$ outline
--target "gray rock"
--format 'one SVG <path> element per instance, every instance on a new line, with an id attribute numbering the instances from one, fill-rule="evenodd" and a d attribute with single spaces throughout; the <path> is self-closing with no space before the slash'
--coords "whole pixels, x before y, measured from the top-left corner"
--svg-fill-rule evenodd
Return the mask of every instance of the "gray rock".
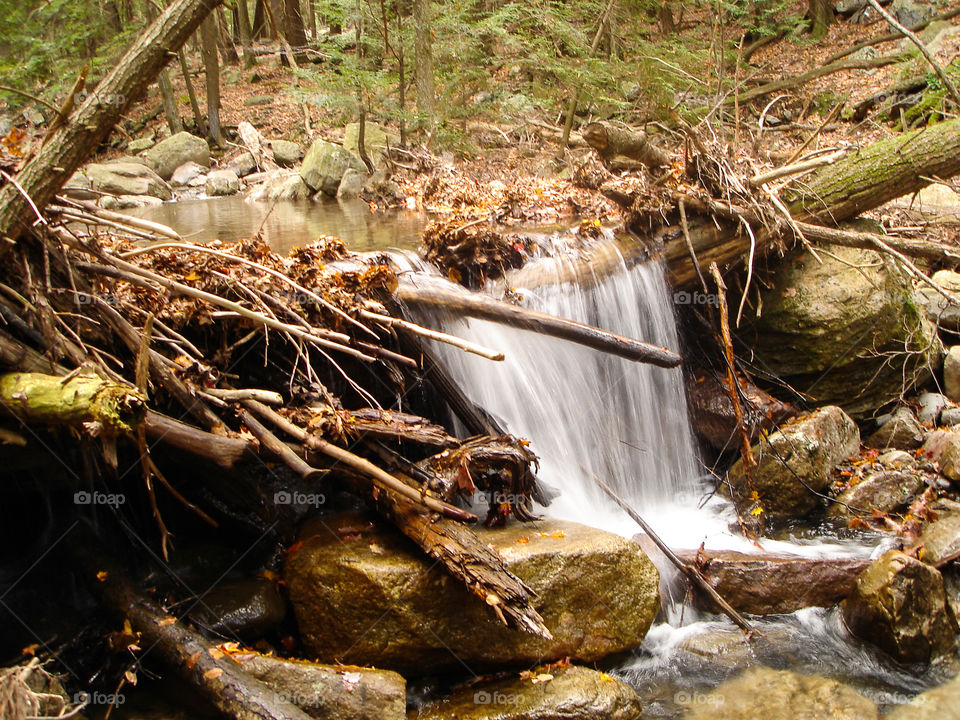
<path id="1" fill-rule="evenodd" d="M 917 298 L 927 318 L 937 326 L 950 330 L 960 330 L 960 273 L 948 270 L 939 270 L 930 278 L 949 294 L 955 301 L 949 301 L 936 291 L 925 284 L 918 287 L 917 292 Z"/>
<path id="2" fill-rule="evenodd" d="M 922 457 L 932 462 L 940 462 L 943 453 L 947 446 L 952 443 L 955 437 L 960 437 L 957 433 L 949 430 L 938 429 L 928 434 L 921 449 L 920 454 Z"/>
<path id="3" fill-rule="evenodd" d="M 191 181 L 207 172 L 208 168 L 193 161 L 190 161 L 178 167 L 173 173 L 170 178 L 170 184 L 175 187 L 180 187 L 187 186 Z"/>
<path id="4" fill-rule="evenodd" d="M 943 373 L 945 393 L 949 399 L 955 402 L 960 402 L 960 345 L 956 345 L 949 348 L 944 359 Z"/>
<path id="5" fill-rule="evenodd" d="M 960 424 L 960 408 L 956 407 L 944 409 L 941 413 L 939 421 L 940 426 L 951 427 Z"/>
<path id="6" fill-rule="evenodd" d="M 211 197 L 233 195 L 239 191 L 239 180 L 236 174 L 232 170 L 226 169 L 220 169 L 209 173 L 204 186 L 206 194 Z"/>
<path id="7" fill-rule="evenodd" d="M 536 592 L 538 610 L 554 638 L 550 640 L 504 629 L 490 607 L 460 584 L 392 527 L 376 526 L 357 537 L 357 528 L 370 528 L 369 515 L 329 515 L 302 528 L 303 545 L 286 561 L 284 576 L 306 651 L 324 662 L 328 657 L 347 663 L 368 664 L 421 675 L 441 668 L 527 666 L 568 656 L 578 662 L 594 662 L 607 655 L 639 647 L 659 608 L 659 574 L 638 544 L 618 536 L 571 522 L 542 520 L 536 528 L 519 523 L 496 529 L 476 528 L 479 537 L 503 556 L 506 566 Z M 343 543 L 338 533 L 352 532 L 356 539 Z"/>
<path id="8" fill-rule="evenodd" d="M 153 139 L 144 137 L 133 140 L 128 143 L 127 152 L 135 155 L 145 151 L 153 147 L 155 143 Z"/>
<path id="9" fill-rule="evenodd" d="M 144 153 L 145 162 L 159 175 L 166 180 L 170 179 L 176 169 L 190 160 L 206 167 L 210 167 L 210 152 L 206 141 L 187 132 L 180 132 L 162 141 Z"/>
<path id="10" fill-rule="evenodd" d="M 904 407 L 900 407 L 892 414 L 889 420 L 865 440 L 864 444 L 868 447 L 877 449 L 894 448 L 905 450 L 918 448 L 922 445 L 924 438 L 923 429 L 911 409 Z"/>
<path id="11" fill-rule="evenodd" d="M 761 506 L 771 519 L 804 516 L 818 506 L 819 499 L 815 492 L 823 492 L 832 482 L 832 470 L 840 461 L 857 453 L 859 449 L 859 432 L 854 422 L 838 407 L 828 406 L 781 426 L 780 430 L 762 439 L 752 450 L 759 464 L 753 471 L 753 485 L 759 494 Z M 729 472 L 728 477 L 734 500 L 743 515 L 748 516 L 756 504 L 751 497 L 752 489 L 745 473 L 743 460 L 739 459 Z M 721 487 L 724 493 L 730 492 L 725 482 Z"/>
<path id="12" fill-rule="evenodd" d="M 410 713 L 409 720 L 545 720 L 641 720 L 642 710 L 640 699 L 632 688 L 619 680 L 603 673 L 583 667 L 574 666 L 560 669 L 534 669 L 534 677 L 480 683 L 455 692 L 449 697 Z"/>
<path id="13" fill-rule="evenodd" d="M 960 554 L 960 513 L 948 513 L 929 523 L 924 530 L 918 543 L 922 546 L 920 557 L 923 561 L 933 565 L 938 565 Z"/>
<path id="14" fill-rule="evenodd" d="M 887 469 L 891 469 L 898 470 L 906 468 L 913 468 L 918 464 L 915 456 L 908 452 L 902 450 L 892 449 L 878 455 L 877 459 L 877 463 Z"/>
<path id="15" fill-rule="evenodd" d="M 683 720 L 742 720 L 746 718 L 759 718 L 765 720 L 831 719 L 836 720 L 875 720 L 879 714 L 873 701 L 861 695 L 852 688 L 836 681 L 815 675 L 808 675 L 765 667 L 757 667 L 746 671 L 737 677 L 722 683 L 714 690 L 707 693 L 680 691 L 674 697 L 678 705 L 687 707 L 688 711 Z"/>
<path id="16" fill-rule="evenodd" d="M 134 162 L 119 161 L 102 164 L 89 164 L 84 171 L 90 181 L 92 189 L 107 193 L 118 195 L 148 195 L 165 200 L 171 199 L 171 191 L 166 182 L 146 165 Z"/>
<path id="17" fill-rule="evenodd" d="M 202 627 L 222 635 L 237 635 L 248 641 L 257 640 L 284 620 L 287 610 L 286 603 L 277 590 L 274 582 L 260 577 L 239 581 L 222 583 L 203 595 L 202 599 L 190 613 L 191 619 Z"/>
<path id="18" fill-rule="evenodd" d="M 103 209 L 112 210 L 122 210 L 162 205 L 163 201 L 156 197 L 145 195 L 121 195 L 117 196 L 110 195 L 99 197 L 97 205 Z"/>
<path id="19" fill-rule="evenodd" d="M 226 165 L 226 169 L 232 170 L 238 177 L 246 177 L 257 170 L 256 162 L 251 153 L 246 150 L 234 158 Z"/>
<path id="20" fill-rule="evenodd" d="M 945 437 L 941 449 L 939 460 L 940 473 L 952 481 L 960 481 L 960 433 L 950 432 Z"/>
<path id="21" fill-rule="evenodd" d="M 383 127 L 376 123 L 366 122 L 364 132 L 364 147 L 368 156 L 375 168 L 382 169 L 388 167 L 387 146 L 394 147 L 398 144 L 399 139 L 386 131 Z M 359 123 L 350 123 L 345 127 L 344 132 L 343 147 L 359 158 Z"/>
<path id="22" fill-rule="evenodd" d="M 757 358 L 765 367 L 797 389 L 813 397 L 817 405 L 837 404 L 854 418 L 861 418 L 900 398 L 904 389 L 929 379 L 942 354 L 942 346 L 931 323 L 920 313 L 913 285 L 903 273 L 872 251 L 831 246 L 820 262 L 810 254 L 796 253 L 781 262 L 769 288 L 762 293 L 764 313 L 755 323 L 756 334 L 752 346 Z"/>
<path id="23" fill-rule="evenodd" d="M 927 487 L 924 478 L 915 473 L 906 473 L 890 470 L 870 475 L 842 492 L 828 510 L 828 515 L 843 519 L 849 519 L 855 516 L 870 516 L 874 509 L 889 513 L 905 509 Z"/>
<path id="24" fill-rule="evenodd" d="M 858 578 L 855 590 L 841 605 L 844 622 L 854 635 L 879 647 L 900 662 L 911 663 L 926 663 L 952 650 L 955 644 L 955 631 L 948 614 L 943 578 L 936 569 L 898 550 L 891 550 L 872 563 Z"/>
<path id="25" fill-rule="evenodd" d="M 44 114 L 36 108 L 32 106 L 28 106 L 22 110 L 21 114 L 26 121 L 37 126 L 45 124 L 46 120 Z"/>
<path id="26" fill-rule="evenodd" d="M 244 102 L 244 106 L 250 107 L 255 106 L 263 106 L 272 104 L 274 100 L 273 96 L 249 96 Z"/>
<path id="27" fill-rule="evenodd" d="M 347 169 L 351 168 L 361 171 L 366 171 L 365 167 L 361 160 L 342 147 L 323 140 L 316 140 L 307 152 L 301 165 L 300 174 L 304 181 L 311 189 L 322 191 L 331 197 L 335 197 L 341 181 Z"/>
<path id="28" fill-rule="evenodd" d="M 251 199 L 259 201 L 270 200 L 300 200 L 308 198 L 313 192 L 304 182 L 299 172 L 295 170 L 284 170 L 280 169 L 267 173 L 263 180 L 249 195 Z"/>
<path id="29" fill-rule="evenodd" d="M 67 180 L 62 191 L 67 197 L 84 200 L 96 199 L 98 195 L 91 191 L 91 181 L 83 172 L 78 170 Z"/>
<path id="30" fill-rule="evenodd" d="M 932 393 L 928 392 L 921 394 L 918 398 L 919 407 L 917 416 L 920 423 L 935 427 L 938 423 L 941 411 L 949 405 L 949 399 L 945 396 L 939 393 Z"/>
<path id="31" fill-rule="evenodd" d="M 242 669 L 274 690 L 279 699 L 291 702 L 312 717 L 327 720 L 406 720 L 406 681 L 397 673 L 369 668 L 325 665 L 299 660 L 287 660 L 255 653 L 244 652 L 230 656 L 239 663 Z"/>
<path id="32" fill-rule="evenodd" d="M 360 171 L 353 168 L 348 168 L 344 174 L 337 191 L 337 198 L 349 199 L 358 197 L 363 188 L 367 176 L 365 172 Z"/>
<path id="33" fill-rule="evenodd" d="M 221 73 L 221 79 L 224 83 L 231 84 L 239 83 L 242 79 L 242 74 L 237 68 L 226 68 Z"/>
<path id="34" fill-rule="evenodd" d="M 891 14 L 902 24 L 909 28 L 930 18 L 933 14 L 934 10 L 929 2 L 917 2 L 917 0 L 893 0 L 886 9 Z"/>
<path id="35" fill-rule="evenodd" d="M 269 142 L 273 152 L 274 160 L 282 167 L 295 167 L 303 156 L 303 151 L 300 145 L 294 142 L 283 140 L 273 140 Z"/>

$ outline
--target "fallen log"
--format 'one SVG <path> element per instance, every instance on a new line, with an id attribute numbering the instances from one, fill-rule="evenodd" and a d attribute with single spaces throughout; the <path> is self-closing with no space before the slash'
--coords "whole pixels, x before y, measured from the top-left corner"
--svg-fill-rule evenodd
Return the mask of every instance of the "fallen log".
<path id="1" fill-rule="evenodd" d="M 256 455 L 254 448 L 247 440 L 210 433 L 154 411 L 148 411 L 144 421 L 144 426 L 148 438 L 165 444 L 193 455 L 207 459 L 228 470 L 245 460 L 252 460 Z"/>
<path id="2" fill-rule="evenodd" d="M 669 165 L 670 160 L 669 155 L 652 143 L 644 132 L 631 130 L 603 122 L 591 122 L 582 132 L 583 139 L 607 162 L 617 156 L 627 157 L 652 168 Z"/>
<path id="3" fill-rule="evenodd" d="M 679 366 L 681 357 L 668 349 L 618 335 L 584 324 L 501 302 L 487 296 L 437 287 L 415 286 L 409 283 L 401 283 L 394 296 L 401 304 L 440 311 L 502 323 L 539 333 L 572 341 L 590 348 L 640 362 L 644 362 L 667 368 Z"/>

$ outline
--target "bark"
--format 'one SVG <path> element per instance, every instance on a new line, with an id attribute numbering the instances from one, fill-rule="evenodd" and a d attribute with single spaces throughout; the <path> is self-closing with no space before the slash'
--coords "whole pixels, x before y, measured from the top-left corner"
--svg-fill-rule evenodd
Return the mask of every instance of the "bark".
<path id="1" fill-rule="evenodd" d="M 430 0 L 413 0 L 413 10 L 415 57 L 415 82 L 418 110 L 426 126 L 427 132 L 432 132 L 435 125 L 435 94 L 431 29 L 431 21 L 432 5 Z"/>
<path id="2" fill-rule="evenodd" d="M 256 0 L 252 28 L 252 37 L 258 39 L 262 39 L 269 37 L 268 32 L 267 21 L 265 9 L 265 0 Z"/>
<path id="3" fill-rule="evenodd" d="M 646 134 L 639 131 L 633 131 L 602 122 L 592 122 L 583 130 L 582 135 L 587 144 L 596 150 L 604 161 L 608 161 L 617 156 L 622 156 L 635 160 L 649 167 L 658 167 L 668 165 L 670 160 L 668 155 L 650 142 Z"/>
<path id="4" fill-rule="evenodd" d="M 202 53 L 205 71 L 208 126 L 208 137 L 220 147 L 224 146 L 219 117 L 220 93 L 219 61 L 217 51 L 217 41 L 218 33 L 216 16 L 209 16 L 201 26 L 202 44 Z"/>
<path id="5" fill-rule="evenodd" d="M 153 411 L 148 411 L 144 423 L 147 436 L 151 441 L 159 441 L 174 448 L 211 461 L 227 470 L 232 469 L 242 461 L 253 459 L 256 455 L 252 445 L 245 440 L 213 434 Z"/>
<path id="6" fill-rule="evenodd" d="M 808 0 L 808 9 L 807 14 L 810 25 L 810 30 L 812 39 L 819 40 L 826 36 L 830 25 L 834 22 L 834 17 L 833 0 Z"/>
<path id="7" fill-rule="evenodd" d="M 239 56 L 230 34 L 226 20 L 226 17 L 221 7 L 219 11 L 219 46 L 222 57 L 225 64 L 239 64 Z"/>
<path id="8" fill-rule="evenodd" d="M 158 83 L 160 90 L 164 112 L 172 135 L 183 131 L 183 126 L 178 113 L 175 98 L 167 69 L 165 68 L 159 72 Z"/>
<path id="9" fill-rule="evenodd" d="M 195 122 L 198 133 L 206 135 L 206 125 L 196 94 L 187 62 L 182 48 L 178 53 L 178 60 L 184 81 Z"/>
<path id="10" fill-rule="evenodd" d="M 239 27 L 239 33 L 241 45 L 243 52 L 244 67 L 248 69 L 252 67 L 256 64 L 256 58 L 253 46 L 249 14 L 246 0 L 240 0 L 237 4 L 237 24 Z"/>
<path id="11" fill-rule="evenodd" d="M 78 167 L 99 144 L 130 107 L 136 98 L 140 97 L 169 59 L 169 53 L 178 49 L 205 18 L 223 0 L 178 0 L 169 7 L 149 26 L 112 70 L 74 113 L 66 124 L 54 132 L 49 140 L 17 175 L 17 181 L 38 207 L 46 205 Z M 0 237 L 15 240 L 23 234 L 35 219 L 29 203 L 11 183 L 0 189 Z M 10 243 L 0 243 L 0 257 L 7 252 Z"/>

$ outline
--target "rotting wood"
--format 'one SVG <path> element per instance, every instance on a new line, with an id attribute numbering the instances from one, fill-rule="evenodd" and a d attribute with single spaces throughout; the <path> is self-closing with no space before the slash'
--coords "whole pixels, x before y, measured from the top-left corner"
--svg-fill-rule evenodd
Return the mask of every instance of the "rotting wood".
<path id="1" fill-rule="evenodd" d="M 625 129 L 605 122 L 591 122 L 582 132 L 583 139 L 607 162 L 618 156 L 623 156 L 637 161 L 651 168 L 666 166 L 670 161 L 669 155 L 652 143 L 644 132 Z"/>

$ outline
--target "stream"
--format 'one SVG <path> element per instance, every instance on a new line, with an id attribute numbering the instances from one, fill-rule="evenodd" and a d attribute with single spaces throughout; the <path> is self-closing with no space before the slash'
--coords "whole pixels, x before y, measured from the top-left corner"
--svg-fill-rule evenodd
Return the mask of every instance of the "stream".
<path id="1" fill-rule="evenodd" d="M 630 362 L 560 341 L 487 322 L 436 316 L 418 317 L 421 322 L 507 353 L 506 362 L 495 363 L 434 343 L 436 354 L 472 400 L 496 416 L 510 433 L 527 438 L 540 459 L 540 478 L 563 491 L 543 513 L 632 537 L 640 530 L 593 482 L 592 476 L 602 477 L 653 526 L 670 547 L 756 551 L 751 543 L 727 529 L 736 519 L 728 502 L 712 492 L 715 481 L 699 463 L 687 408 L 681 371 Z M 849 635 L 836 610 L 809 608 L 790 614 L 756 619 L 765 638 L 750 645 L 726 616 L 703 613 L 686 605 L 673 567 L 658 553 L 653 556 L 667 590 L 660 616 L 637 651 L 610 670 L 640 692 L 647 717 L 679 718 L 714 686 L 749 667 L 763 666 L 825 676 L 848 683 L 887 710 L 942 680 L 932 670 L 922 675 L 887 660 Z M 129 212 L 170 225 L 190 241 L 233 240 L 260 232 L 276 251 L 285 252 L 324 233 L 341 237 L 352 251 L 415 247 L 426 220 L 416 213 L 372 214 L 364 203 L 279 203 L 273 208 L 228 198 L 212 200 L 188 200 Z M 519 292 L 529 307 L 674 349 L 679 347 L 672 296 L 659 265 L 650 263 L 621 269 L 584 287 L 557 279 Z M 761 541 L 765 550 L 814 557 L 881 554 L 876 539 L 843 539 L 806 530 L 793 537 Z M 406 253 L 410 267 L 419 270 L 415 282 L 450 284 Z"/>

